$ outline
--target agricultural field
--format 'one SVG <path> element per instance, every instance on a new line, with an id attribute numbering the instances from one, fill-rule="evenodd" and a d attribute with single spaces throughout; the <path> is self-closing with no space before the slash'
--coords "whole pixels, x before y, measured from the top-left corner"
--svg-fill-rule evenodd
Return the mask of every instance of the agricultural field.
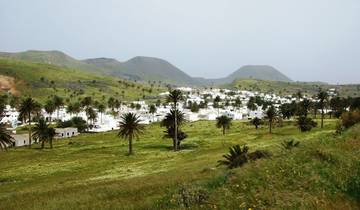
<path id="1" fill-rule="evenodd" d="M 276 127 L 270 135 L 266 124 L 257 130 L 246 121 L 234 121 L 227 135 L 222 135 L 221 129 L 215 128 L 215 122 L 203 121 L 185 124 L 182 129 L 189 135 L 182 145 L 181 151 L 173 153 L 171 140 L 163 138 L 163 129 L 157 124 L 148 125 L 145 132 L 134 144 L 134 156 L 127 156 L 127 141 L 120 139 L 115 131 L 95 134 L 82 134 L 78 137 L 55 141 L 54 148 L 41 150 L 39 145 L 35 145 L 31 148 L 16 148 L 0 153 L 0 209 L 153 209 L 328 209 L 357 209 L 360 196 L 360 127 L 356 126 L 339 135 L 335 135 L 336 120 L 326 119 L 324 129 L 316 128 L 310 132 L 302 133 L 294 126 L 292 121 L 285 121 L 281 127 Z M 229 146 L 246 144 L 252 152 L 259 149 L 271 152 L 271 157 L 248 162 L 240 168 L 228 169 L 224 166 L 218 166 L 218 162 L 228 151 Z M 289 140 L 300 141 L 299 146 L 289 150 L 283 148 L 282 143 Z"/>

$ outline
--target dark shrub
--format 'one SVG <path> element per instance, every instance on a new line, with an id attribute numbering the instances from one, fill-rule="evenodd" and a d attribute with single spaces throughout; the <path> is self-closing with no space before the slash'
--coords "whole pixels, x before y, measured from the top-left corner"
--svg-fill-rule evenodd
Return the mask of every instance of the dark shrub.
<path id="1" fill-rule="evenodd" d="M 262 150 L 257 150 L 248 154 L 248 159 L 251 160 L 255 161 L 255 160 L 263 158 L 267 158 L 271 157 L 271 155 L 268 151 Z"/>
<path id="2" fill-rule="evenodd" d="M 300 143 L 299 141 L 291 140 L 288 141 L 284 140 L 281 144 L 281 145 L 283 148 L 283 149 L 287 150 L 291 150 L 296 147 L 298 147 Z"/>
<path id="3" fill-rule="evenodd" d="M 355 111 L 353 112 L 346 112 L 342 114 L 341 119 L 341 124 L 344 128 L 348 128 L 360 122 L 360 111 Z"/>
<path id="4" fill-rule="evenodd" d="M 311 131 L 311 129 L 317 126 L 317 122 L 316 122 L 310 118 L 303 116 L 302 116 L 298 118 L 297 124 L 299 128 L 301 131 L 302 132 Z"/>
<path id="5" fill-rule="evenodd" d="M 78 132 L 85 132 L 88 126 L 87 125 L 86 121 L 84 120 L 80 117 L 74 117 L 70 120 L 66 121 L 61 122 L 63 121 L 58 122 L 58 124 L 57 126 L 61 128 L 72 127 L 76 127 L 78 130 Z"/>

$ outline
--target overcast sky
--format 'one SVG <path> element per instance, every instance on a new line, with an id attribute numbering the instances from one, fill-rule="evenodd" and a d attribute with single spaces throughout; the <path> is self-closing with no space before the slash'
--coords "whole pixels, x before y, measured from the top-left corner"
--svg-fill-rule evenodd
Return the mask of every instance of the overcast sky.
<path id="1" fill-rule="evenodd" d="M 59 0 L 0 0 L 0 51 L 22 51 L 30 49 L 47 50 L 60 50 L 78 59 L 98 57 L 111 57 L 123 61 L 138 55 L 164 58 L 192 76 L 200 76 L 208 78 L 224 77 L 243 65 L 252 64 L 265 64 L 273 66 L 294 80 L 305 81 L 324 81 L 334 83 L 360 83 L 360 0 L 208 0 Z"/>

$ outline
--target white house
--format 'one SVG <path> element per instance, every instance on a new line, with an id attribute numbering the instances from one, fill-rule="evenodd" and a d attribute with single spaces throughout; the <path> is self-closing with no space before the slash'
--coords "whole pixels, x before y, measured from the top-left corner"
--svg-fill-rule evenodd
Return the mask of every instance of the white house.
<path id="1" fill-rule="evenodd" d="M 72 127 L 68 127 L 66 128 L 55 128 L 56 135 L 55 138 L 58 139 L 64 138 L 68 138 L 79 135 L 78 130 L 77 128 Z"/>

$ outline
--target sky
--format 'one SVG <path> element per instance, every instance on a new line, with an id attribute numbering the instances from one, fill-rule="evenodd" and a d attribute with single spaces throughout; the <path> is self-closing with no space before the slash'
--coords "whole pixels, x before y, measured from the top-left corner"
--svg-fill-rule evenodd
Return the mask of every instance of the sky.
<path id="1" fill-rule="evenodd" d="M 225 77 L 244 65 L 270 65 L 276 68 L 295 81 L 323 81 L 335 84 L 360 83 L 360 0 L 205 0 L 60 0 L 0 0 L 0 51 L 15 52 L 29 50 L 60 50 L 77 59 L 108 57 L 124 61 L 136 56 L 146 56 L 163 58 L 190 75 L 211 78 Z"/>

